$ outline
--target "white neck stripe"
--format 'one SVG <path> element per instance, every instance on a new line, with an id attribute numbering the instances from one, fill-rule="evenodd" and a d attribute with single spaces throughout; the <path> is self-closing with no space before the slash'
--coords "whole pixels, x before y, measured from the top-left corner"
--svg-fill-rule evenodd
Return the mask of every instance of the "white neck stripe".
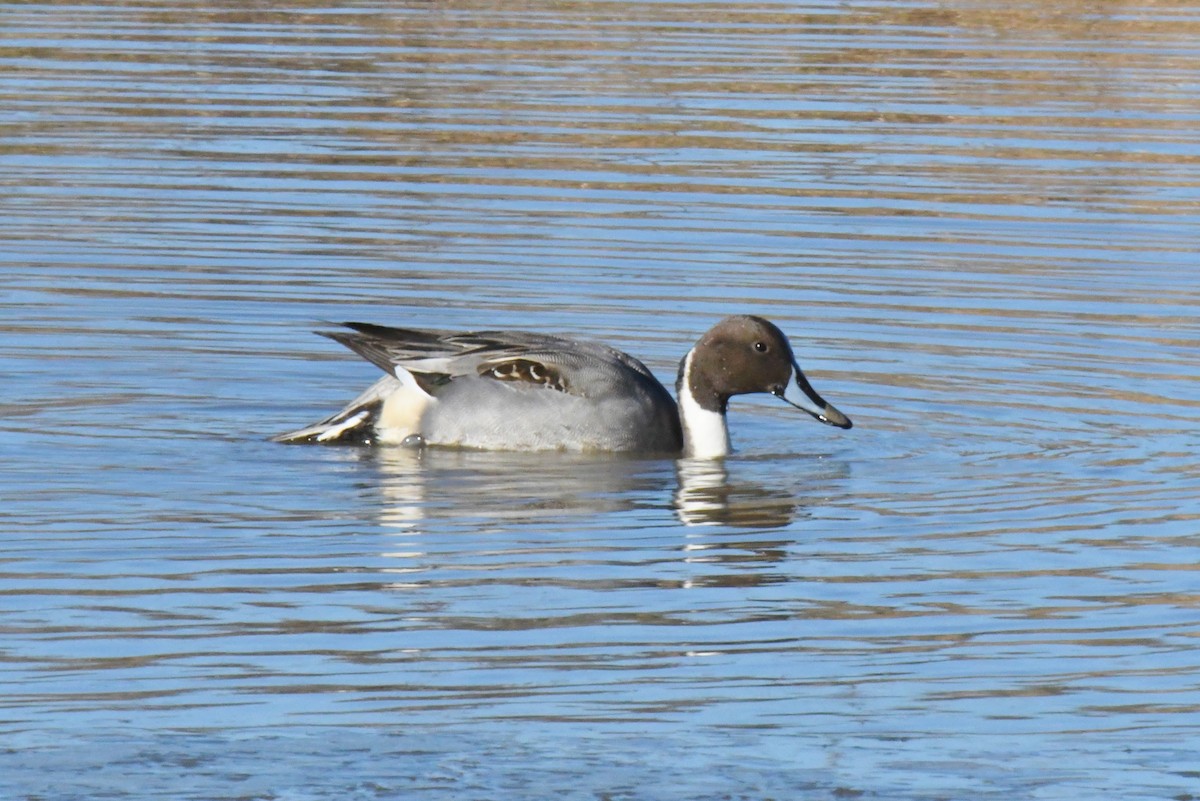
<path id="1" fill-rule="evenodd" d="M 684 457 L 713 459 L 727 456 L 731 449 L 726 419 L 724 413 L 711 411 L 701 407 L 692 392 L 691 373 L 693 351 L 689 351 L 685 359 L 682 372 L 682 379 L 678 388 L 678 404 L 684 439 Z"/>

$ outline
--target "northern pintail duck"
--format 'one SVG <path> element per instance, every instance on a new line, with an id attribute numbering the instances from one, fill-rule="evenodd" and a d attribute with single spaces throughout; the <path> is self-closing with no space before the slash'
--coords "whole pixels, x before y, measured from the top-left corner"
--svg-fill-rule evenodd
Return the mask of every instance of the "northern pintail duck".
<path id="1" fill-rule="evenodd" d="M 788 340 L 779 328 L 761 317 L 743 315 L 727 317 L 702 336 L 681 362 L 676 385 L 678 404 L 640 361 L 610 346 L 536 333 L 500 331 L 465 333 L 397 328 L 363 323 L 344 323 L 345 330 L 319 332 L 377 365 L 387 374 L 342 410 L 312 426 L 274 438 L 283 442 L 433 445 L 495 450 L 560 450 L 680 453 L 688 457 L 720 458 L 731 451 L 725 413 L 731 396 L 752 393 L 773 394 L 827 424 L 848 430 L 852 422 L 814 390 L 796 362 Z"/>

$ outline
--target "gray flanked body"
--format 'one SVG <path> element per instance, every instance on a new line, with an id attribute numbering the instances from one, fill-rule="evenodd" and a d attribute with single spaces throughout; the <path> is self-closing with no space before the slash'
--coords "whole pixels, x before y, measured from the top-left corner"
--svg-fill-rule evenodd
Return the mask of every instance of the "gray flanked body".
<path id="1" fill-rule="evenodd" d="M 491 450 L 553 450 L 684 453 L 689 456 L 717 458 L 730 451 L 724 412 L 731 395 L 770 391 L 824 422 L 848 429 L 850 421 L 818 397 L 796 365 L 786 338 L 773 324 L 755 316 L 728 317 L 707 333 L 681 362 L 678 382 L 679 406 L 640 361 L 606 345 L 526 332 L 461 333 L 396 328 L 348 322 L 344 331 L 320 332 L 355 351 L 388 373 L 342 410 L 312 426 L 274 438 L 286 442 L 347 442 L 464 447 Z"/>

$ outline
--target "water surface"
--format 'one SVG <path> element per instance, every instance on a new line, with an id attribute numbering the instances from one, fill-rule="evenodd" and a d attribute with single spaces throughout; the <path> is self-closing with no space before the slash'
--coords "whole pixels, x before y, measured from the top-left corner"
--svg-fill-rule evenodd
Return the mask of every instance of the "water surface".
<path id="1" fill-rule="evenodd" d="M 17 3 L 0 9 L 0 413 L 0 789 L 12 799 L 580 798 L 1183 799 L 1198 795 L 1200 484 L 1196 244 L 1200 239 L 1200 11 L 1193 4 L 755 3 L 364 3 L 337 7 Z M 856 421 L 849 433 L 820 426 L 769 399 L 736 401 L 731 417 L 736 454 L 724 462 L 276 446 L 265 438 L 327 415 L 374 379 L 376 369 L 308 331 L 331 319 L 434 327 L 518 327 L 597 338 L 630 350 L 670 383 L 679 358 L 702 331 L 729 312 L 763 313 L 787 331 L 816 389 Z"/>

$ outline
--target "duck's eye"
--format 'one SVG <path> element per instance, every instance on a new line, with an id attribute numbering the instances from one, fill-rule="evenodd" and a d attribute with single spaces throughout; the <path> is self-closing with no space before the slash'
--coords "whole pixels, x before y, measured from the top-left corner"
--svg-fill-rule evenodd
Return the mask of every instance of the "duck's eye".
<path id="1" fill-rule="evenodd" d="M 756 351 L 760 353 L 766 353 L 769 349 L 767 343 L 760 341 L 755 342 L 753 346 Z"/>

